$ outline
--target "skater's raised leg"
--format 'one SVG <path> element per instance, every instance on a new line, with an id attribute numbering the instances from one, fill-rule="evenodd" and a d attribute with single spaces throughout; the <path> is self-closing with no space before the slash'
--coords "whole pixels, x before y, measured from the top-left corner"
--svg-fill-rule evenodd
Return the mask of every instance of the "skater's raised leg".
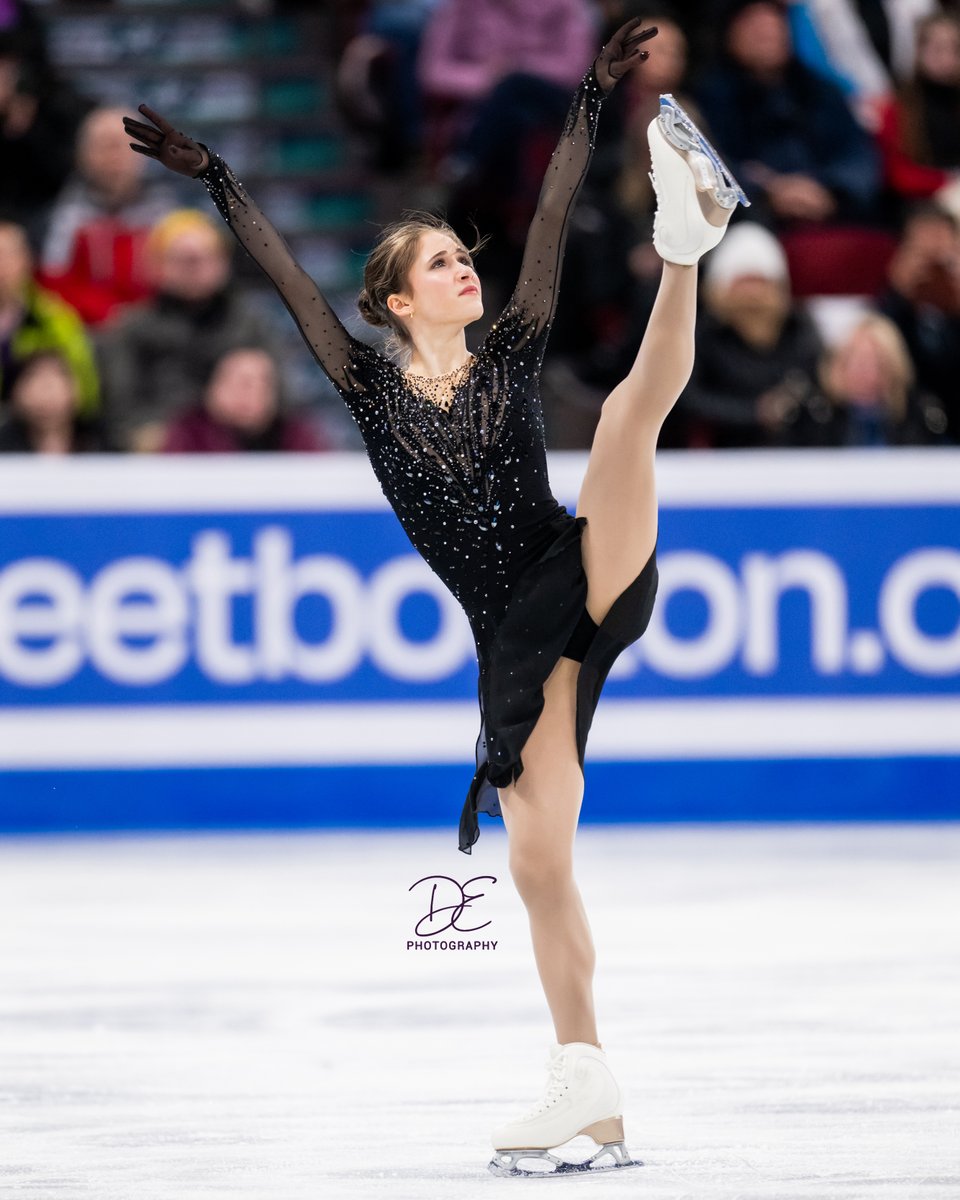
<path id="1" fill-rule="evenodd" d="M 660 428 L 687 382 L 693 368 L 697 291 L 697 264 L 701 256 L 720 242 L 737 202 L 748 203 L 717 154 L 671 97 L 663 97 L 660 114 L 647 129 L 658 205 L 654 227 L 654 245 L 664 262 L 658 295 L 633 367 L 603 404 L 576 510 L 588 520 L 583 536 L 583 554 L 588 583 L 587 610 L 598 625 L 617 598 L 640 573 L 655 548 L 658 523 L 654 462 Z"/>
<path id="2" fill-rule="evenodd" d="M 583 559 L 588 581 L 587 610 L 593 621 L 599 625 L 616 599 L 639 574 L 657 544 L 658 512 L 655 478 L 655 454 L 660 428 L 690 376 L 693 364 L 698 267 L 664 263 L 659 291 L 640 350 L 629 374 L 610 394 L 603 404 L 577 506 L 577 514 L 588 518 L 582 541 Z"/>

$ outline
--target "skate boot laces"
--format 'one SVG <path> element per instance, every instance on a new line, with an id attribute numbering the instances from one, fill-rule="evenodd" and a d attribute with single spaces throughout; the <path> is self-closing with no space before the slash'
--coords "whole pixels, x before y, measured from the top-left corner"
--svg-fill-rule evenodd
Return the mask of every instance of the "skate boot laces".
<path id="1" fill-rule="evenodd" d="M 566 1054 L 562 1052 L 555 1057 L 548 1058 L 545 1064 L 549 1071 L 546 1091 L 543 1097 L 533 1105 L 519 1120 L 525 1120 L 535 1117 L 546 1111 L 559 1101 L 568 1089 L 568 1085 L 565 1078 Z"/>

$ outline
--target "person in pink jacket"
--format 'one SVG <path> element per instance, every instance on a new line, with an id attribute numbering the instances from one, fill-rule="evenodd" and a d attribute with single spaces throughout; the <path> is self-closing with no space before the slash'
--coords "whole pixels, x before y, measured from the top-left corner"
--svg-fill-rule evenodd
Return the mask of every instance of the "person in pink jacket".
<path id="1" fill-rule="evenodd" d="M 446 0 L 434 13 L 425 30 L 419 60 L 419 76 L 426 95 L 473 105 L 484 99 L 504 76 L 521 72 L 555 84 L 566 93 L 576 85 L 595 54 L 596 27 L 591 8 L 584 0 Z"/>
<path id="2" fill-rule="evenodd" d="M 312 452 L 331 449 L 330 443 L 306 417 L 286 410 L 281 403 L 276 364 L 270 353 L 258 345 L 237 347 L 225 353 L 214 365 L 199 402 L 195 406 L 185 409 L 169 423 L 161 450 L 167 453 L 228 453 L 258 451 Z"/>
<path id="3" fill-rule="evenodd" d="M 489 232 L 497 254 L 487 256 L 487 279 L 493 295 L 503 299 L 519 266 L 527 228 L 535 210 L 542 176 L 565 117 L 571 91 L 591 63 L 598 34 L 592 6 L 585 0 L 447 0 L 438 7 L 425 27 L 418 58 L 418 74 L 424 96 L 426 169 L 440 183 L 447 186 L 446 213 L 455 227 L 474 221 Z"/>

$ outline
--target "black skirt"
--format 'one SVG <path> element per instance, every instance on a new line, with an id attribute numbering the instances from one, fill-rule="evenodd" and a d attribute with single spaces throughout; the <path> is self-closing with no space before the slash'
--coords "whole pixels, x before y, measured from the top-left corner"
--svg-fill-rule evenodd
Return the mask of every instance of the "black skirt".
<path id="1" fill-rule="evenodd" d="M 619 596 L 598 626 L 586 611 L 587 582 L 582 560 L 581 539 L 586 520 L 564 512 L 557 522 L 557 535 L 540 557 L 519 579 L 503 618 L 489 646 L 478 650 L 481 728 L 476 747 L 476 770 L 463 807 L 459 830 L 459 850 L 469 854 L 479 835 L 478 812 L 502 818 L 498 790 L 516 780 L 523 772 L 521 752 L 543 709 L 543 685 L 561 655 L 581 662 L 576 696 L 576 736 L 579 764 L 583 768 L 587 738 L 605 681 L 619 653 L 644 634 L 652 613 L 658 582 L 655 547 L 639 575 Z"/>

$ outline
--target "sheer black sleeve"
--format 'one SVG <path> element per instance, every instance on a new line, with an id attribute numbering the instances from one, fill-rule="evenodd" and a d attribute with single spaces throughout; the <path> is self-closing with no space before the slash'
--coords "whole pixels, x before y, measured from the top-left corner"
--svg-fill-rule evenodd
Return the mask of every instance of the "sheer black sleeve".
<path id="1" fill-rule="evenodd" d="M 592 65 L 578 87 L 568 111 L 563 131 L 546 172 L 535 213 L 527 237 L 519 279 L 508 303 L 488 335 L 488 343 L 510 351 L 540 339 L 542 345 L 555 313 L 558 287 L 569 216 L 586 175 L 594 150 L 599 112 L 604 95 L 597 81 L 595 70 Z"/>
<path id="2" fill-rule="evenodd" d="M 209 166 L 200 177 L 221 214 L 239 241 L 270 279 L 317 361 L 341 393 L 358 395 L 368 390 L 374 369 L 383 367 L 388 361 L 372 347 L 350 335 L 314 282 L 298 263 L 281 235 L 246 192 L 222 157 L 206 148 L 210 158 Z"/>

